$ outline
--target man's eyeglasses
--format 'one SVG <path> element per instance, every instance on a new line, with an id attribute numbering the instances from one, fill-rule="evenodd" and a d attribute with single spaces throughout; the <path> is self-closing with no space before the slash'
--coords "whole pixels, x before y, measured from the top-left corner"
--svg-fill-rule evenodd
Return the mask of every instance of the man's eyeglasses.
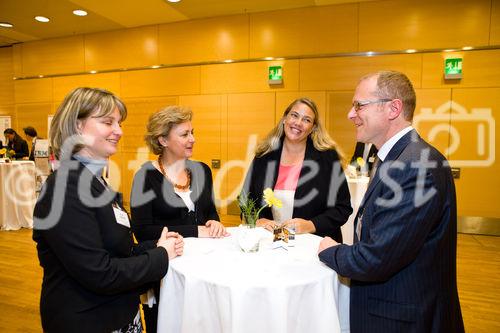
<path id="1" fill-rule="evenodd" d="M 379 100 L 367 101 L 354 101 L 352 104 L 352 106 L 356 112 L 359 112 L 360 109 L 365 106 L 370 104 L 379 103 L 383 103 L 388 102 L 393 100 L 391 99 L 377 99 Z"/>

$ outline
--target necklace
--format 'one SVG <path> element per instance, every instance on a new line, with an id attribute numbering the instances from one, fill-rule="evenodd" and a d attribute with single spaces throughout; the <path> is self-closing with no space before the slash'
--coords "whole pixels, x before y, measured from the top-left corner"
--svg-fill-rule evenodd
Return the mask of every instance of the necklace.
<path id="1" fill-rule="evenodd" d="M 158 156 L 158 164 L 161 172 L 168 181 L 173 184 L 174 188 L 181 190 L 185 190 L 189 188 L 191 183 L 191 171 L 187 168 L 185 168 L 186 176 L 187 174 L 187 179 L 186 184 L 182 185 L 176 183 L 168 176 L 163 167 L 161 160 L 162 155 Z"/>

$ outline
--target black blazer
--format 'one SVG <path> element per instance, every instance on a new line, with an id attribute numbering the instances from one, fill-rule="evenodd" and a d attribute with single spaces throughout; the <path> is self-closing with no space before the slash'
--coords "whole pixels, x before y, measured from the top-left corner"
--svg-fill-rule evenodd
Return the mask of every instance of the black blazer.
<path id="1" fill-rule="evenodd" d="M 361 240 L 355 234 L 355 242 L 353 246 L 341 245 L 328 248 L 319 254 L 320 259 L 339 274 L 351 279 L 350 304 L 350 327 L 352 333 L 365 332 L 381 333 L 392 332 L 451 332 L 456 333 L 464 331 L 456 283 L 456 254 L 457 222 L 455 189 L 451 171 L 445 158 L 434 148 L 421 139 L 415 131 L 410 131 L 398 141 L 378 168 L 360 206 L 355 222 L 355 229 L 362 215 Z M 428 166 L 425 173 L 419 175 L 419 169 L 414 166 L 422 157 L 437 164 L 434 168 Z M 397 204 L 383 205 L 380 200 L 392 200 L 397 195 L 402 195 Z"/>
<path id="2" fill-rule="evenodd" d="M 21 159 L 24 157 L 28 157 L 29 155 L 29 150 L 27 142 L 18 135 L 16 135 L 13 140 L 9 141 L 7 145 L 8 149 L 13 149 L 15 152 L 14 158 L 17 159 Z"/>
<path id="3" fill-rule="evenodd" d="M 338 155 L 335 150 L 319 151 L 315 149 L 312 141 L 308 137 L 304 159 L 294 199 L 294 207 L 292 217 L 311 220 L 315 226 L 317 236 L 330 236 L 341 243 L 342 239 L 340 227 L 345 224 L 352 211 L 348 186 Z M 283 144 L 283 141 L 278 148 L 260 157 L 255 157 L 246 177 L 244 189 L 260 206 L 265 205 L 262 196 L 263 190 L 268 187 L 274 189 L 277 180 Z M 260 214 L 261 218 L 273 219 L 271 209 L 267 206 Z M 317 172 L 313 169 L 318 166 Z"/>
<path id="4" fill-rule="evenodd" d="M 173 185 L 149 162 L 144 164 L 134 177 L 131 195 L 132 228 L 138 240 L 153 240 L 159 237 L 164 226 L 168 227 L 169 231 L 179 232 L 184 237 L 198 237 L 198 226 L 203 225 L 209 220 L 220 220 L 214 205 L 212 175 L 210 168 L 204 163 L 187 160 L 186 165 L 191 171 L 191 198 L 195 206 L 195 212 L 190 212 L 182 200 L 174 191 Z"/>
<path id="5" fill-rule="evenodd" d="M 116 194 L 110 191 L 83 165 L 79 161 L 71 160 L 63 162 L 57 171 L 48 177 L 34 210 L 34 225 L 33 238 L 37 245 L 38 256 L 44 272 L 41 293 L 40 306 L 42 325 L 45 332 L 98 332 L 107 333 L 121 328 L 132 321 L 138 310 L 140 293 L 145 289 L 145 284 L 161 279 L 166 273 L 168 266 L 168 255 L 164 248 L 155 246 L 155 242 L 144 243 L 138 246 L 134 245 L 130 229 L 116 222 L 112 205 L 119 205 Z"/>
<path id="6" fill-rule="evenodd" d="M 364 149 L 365 147 L 365 143 L 361 142 L 357 142 L 356 144 L 354 153 L 351 159 L 350 164 L 352 164 L 356 163 L 356 159 L 359 157 L 363 157 Z M 375 145 L 372 144 L 368 154 L 368 159 L 369 160 L 365 161 L 368 165 L 368 172 L 370 172 L 373 166 L 374 160 L 377 154 L 378 150 L 375 146 Z"/>

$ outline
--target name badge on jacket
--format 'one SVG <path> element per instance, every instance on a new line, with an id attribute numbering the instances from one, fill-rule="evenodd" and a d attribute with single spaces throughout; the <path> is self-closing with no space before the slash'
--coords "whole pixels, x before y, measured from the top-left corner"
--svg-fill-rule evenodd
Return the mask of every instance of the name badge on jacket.
<path id="1" fill-rule="evenodd" d="M 120 209 L 117 205 L 113 205 L 113 209 L 115 217 L 117 223 L 122 225 L 128 228 L 130 228 L 130 224 L 129 220 L 128 215 L 124 210 Z"/>

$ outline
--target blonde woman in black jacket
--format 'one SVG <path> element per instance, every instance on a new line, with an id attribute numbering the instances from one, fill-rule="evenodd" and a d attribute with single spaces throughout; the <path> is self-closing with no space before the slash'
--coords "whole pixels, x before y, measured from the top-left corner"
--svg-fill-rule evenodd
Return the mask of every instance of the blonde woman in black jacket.
<path id="1" fill-rule="evenodd" d="M 134 245 L 128 217 L 121 204 L 121 196 L 110 189 L 102 177 L 102 170 L 110 156 L 116 152 L 122 134 L 121 123 L 126 118 L 126 107 L 119 98 L 104 90 L 91 88 L 77 88 L 66 97 L 53 118 L 50 134 L 52 149 L 62 162 L 59 169 L 48 178 L 35 208 L 33 238 L 37 244 L 38 256 L 44 272 L 40 305 L 42 324 L 44 332 L 142 332 L 139 310 L 139 294 L 145 290 L 148 283 L 159 280 L 166 274 L 169 260 L 181 254 L 183 249 L 182 237 L 165 229 L 158 240 Z"/>

